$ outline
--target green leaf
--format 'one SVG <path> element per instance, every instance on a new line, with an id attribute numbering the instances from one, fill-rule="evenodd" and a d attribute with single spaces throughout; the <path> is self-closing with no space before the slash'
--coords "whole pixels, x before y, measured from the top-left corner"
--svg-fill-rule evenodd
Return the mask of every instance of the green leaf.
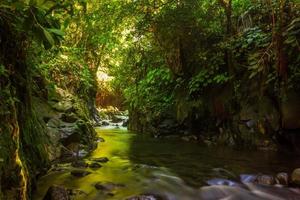
<path id="1" fill-rule="evenodd" d="M 62 30 L 58 29 L 47 28 L 46 30 L 51 33 L 53 33 L 60 36 L 64 36 L 65 34 Z"/>
<path id="2" fill-rule="evenodd" d="M 43 32 L 45 37 L 50 45 L 52 46 L 56 43 L 55 42 L 52 36 L 47 30 L 43 28 Z"/>

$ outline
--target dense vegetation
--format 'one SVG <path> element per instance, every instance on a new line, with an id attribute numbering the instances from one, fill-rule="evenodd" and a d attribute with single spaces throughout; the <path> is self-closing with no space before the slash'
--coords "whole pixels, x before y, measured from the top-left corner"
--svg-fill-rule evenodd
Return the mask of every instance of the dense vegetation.
<path id="1" fill-rule="evenodd" d="M 67 96 L 75 107 L 71 112 L 81 120 L 77 127 L 91 131 L 90 124 L 100 122 L 95 105 L 107 105 L 107 97 L 115 105 L 129 110 L 129 129 L 159 136 L 174 134 L 194 135 L 197 139 L 214 144 L 226 144 L 242 147 L 272 147 L 283 144 L 294 150 L 299 150 L 300 138 L 297 133 L 300 129 L 299 113 L 300 57 L 300 4 L 298 0 L 155 0 L 124 1 L 120 0 L 80 0 L 76 1 L 34 0 L 2 0 L 0 4 L 0 175 L 0 198 L 8 198 L 29 199 L 37 175 L 49 164 L 49 146 L 53 145 L 46 127 L 49 117 L 41 116 L 39 106 L 52 105 L 60 101 L 57 96 L 61 95 L 63 99 Z M 109 82 L 99 80 L 99 74 L 109 74 Z M 80 138 L 89 144 L 91 139 Z M 56 107 L 56 112 L 63 112 Z"/>
<path id="2" fill-rule="evenodd" d="M 144 132 L 151 132 L 156 135 L 169 134 L 177 130 L 211 138 L 211 139 L 241 146 L 257 145 L 261 139 L 271 139 L 275 142 L 289 143 L 296 140 L 294 135 L 288 135 L 300 127 L 296 119 L 298 110 L 295 104 L 299 99 L 298 93 L 299 77 L 299 3 L 295 1 L 191 1 L 143 1 L 127 3 L 113 2 L 102 5 L 118 11 L 118 24 L 114 36 L 119 38 L 116 48 L 111 49 L 109 56 L 111 62 L 106 65 L 114 77 L 113 86 L 117 91 L 122 90 L 131 116 L 130 128 Z"/>

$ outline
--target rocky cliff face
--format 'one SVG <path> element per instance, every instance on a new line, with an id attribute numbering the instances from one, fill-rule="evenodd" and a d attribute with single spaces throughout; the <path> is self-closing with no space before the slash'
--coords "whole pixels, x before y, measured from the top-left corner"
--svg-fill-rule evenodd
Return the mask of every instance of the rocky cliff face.
<path id="1" fill-rule="evenodd" d="M 1 182 L 0 199 L 30 199 L 30 195 L 35 186 L 36 178 L 46 172 L 51 162 L 60 159 L 67 159 L 76 156 L 82 156 L 86 154 L 94 148 L 96 144 L 94 143 L 96 134 L 88 115 L 86 104 L 75 96 L 68 93 L 60 89 L 56 89 L 54 93 L 47 98 L 39 96 L 27 95 L 25 91 L 23 95 L 26 95 L 29 100 L 11 103 L 7 108 L 7 116 L 1 116 L 3 120 L 0 126 L 1 130 L 0 147 L 0 172 Z M 3 103 L 0 108 L 3 110 L 5 105 Z M 14 98 L 13 94 L 10 94 L 9 98 Z"/>

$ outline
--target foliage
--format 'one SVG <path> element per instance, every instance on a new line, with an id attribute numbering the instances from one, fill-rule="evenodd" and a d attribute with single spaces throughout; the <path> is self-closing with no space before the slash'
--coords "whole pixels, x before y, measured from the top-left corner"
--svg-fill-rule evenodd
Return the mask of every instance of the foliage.
<path id="1" fill-rule="evenodd" d="M 174 86 L 171 73 L 167 68 L 157 68 L 148 72 L 145 78 L 140 81 L 137 85 L 134 85 L 128 88 L 124 91 L 125 97 L 129 102 L 130 109 L 135 110 L 139 110 L 143 112 L 148 112 L 154 116 L 158 117 L 162 113 L 167 111 L 170 107 L 174 100 L 174 97 L 171 88 Z"/>

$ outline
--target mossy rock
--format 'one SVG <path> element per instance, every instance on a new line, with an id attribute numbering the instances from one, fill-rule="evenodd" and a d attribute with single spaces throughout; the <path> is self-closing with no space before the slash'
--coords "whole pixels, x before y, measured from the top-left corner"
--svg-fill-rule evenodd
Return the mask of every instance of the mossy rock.
<path id="1" fill-rule="evenodd" d="M 292 183 L 297 185 L 300 186 L 300 168 L 295 169 L 292 173 L 291 178 Z"/>

